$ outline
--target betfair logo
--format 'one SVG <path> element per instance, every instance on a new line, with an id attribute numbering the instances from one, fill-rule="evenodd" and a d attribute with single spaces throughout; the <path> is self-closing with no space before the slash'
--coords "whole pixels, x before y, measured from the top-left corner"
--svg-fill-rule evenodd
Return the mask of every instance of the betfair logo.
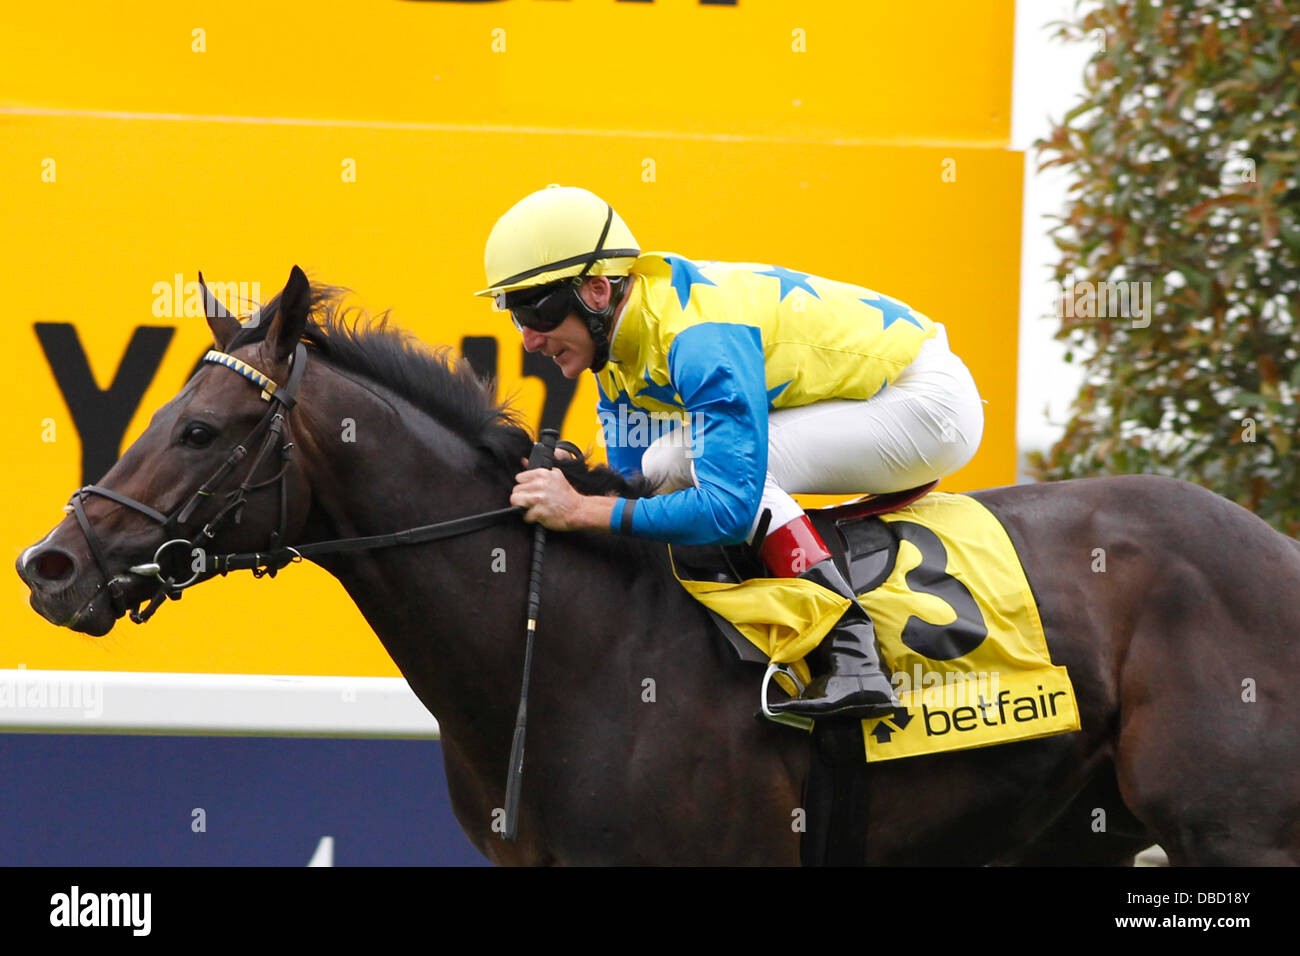
<path id="1" fill-rule="evenodd" d="M 1011 698 L 1011 691 L 1003 689 L 992 701 L 979 696 L 976 706 L 961 706 L 950 709 L 922 707 L 922 715 L 927 737 L 942 736 L 951 732 L 962 733 L 976 730 L 982 727 L 1000 727 L 1010 723 L 1027 723 L 1057 715 L 1057 697 L 1067 697 L 1065 690 L 1043 693 L 1043 686 L 1038 684 L 1039 695 Z"/>

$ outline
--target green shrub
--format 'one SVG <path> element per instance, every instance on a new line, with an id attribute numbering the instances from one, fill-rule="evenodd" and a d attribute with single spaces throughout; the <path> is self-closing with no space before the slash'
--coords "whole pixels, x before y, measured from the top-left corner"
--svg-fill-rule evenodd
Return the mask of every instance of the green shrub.
<path id="1" fill-rule="evenodd" d="M 1080 361 L 1087 373 L 1063 437 L 1046 453 L 1029 456 L 1034 476 L 1046 480 L 1125 473 L 1158 473 L 1192 480 L 1238 502 L 1289 534 L 1300 532 L 1300 349 L 1296 320 L 1300 297 L 1300 140 L 1300 7 L 1295 0 L 1225 3 L 1206 0 L 1094 0 L 1078 11 L 1074 22 L 1056 25 L 1059 37 L 1098 46 L 1086 70 L 1084 99 L 1037 145 L 1043 168 L 1064 164 L 1073 175 L 1067 210 L 1051 233 L 1062 256 L 1054 275 L 1064 290 L 1057 338 L 1069 342 L 1068 361 Z M 1090 289 L 1115 306 L 1115 289 L 1150 290 L 1150 313 L 1114 317 L 1087 300 Z"/>

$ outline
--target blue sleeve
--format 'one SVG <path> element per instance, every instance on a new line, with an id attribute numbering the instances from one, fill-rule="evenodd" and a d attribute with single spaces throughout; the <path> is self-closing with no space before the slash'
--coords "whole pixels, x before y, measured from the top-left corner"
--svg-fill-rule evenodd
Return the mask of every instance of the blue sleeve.
<path id="1" fill-rule="evenodd" d="M 633 407 L 625 392 L 620 392 L 612 399 L 607 396 L 597 376 L 597 387 L 600 394 L 597 405 L 597 414 L 602 427 L 609 468 L 626 478 L 631 478 L 641 473 L 641 465 L 645 447 L 641 445 L 629 444 L 626 440 L 630 431 L 628 424 L 630 416 L 643 413 Z"/>
<path id="2" fill-rule="evenodd" d="M 745 540 L 759 507 L 766 477 L 768 441 L 767 426 L 768 402 L 764 356 L 759 328 L 736 324 L 706 323 L 687 328 L 676 337 L 667 357 L 671 382 L 683 402 L 693 428 L 691 443 L 696 486 L 665 495 L 617 503 L 611 519 L 611 530 L 681 544 L 737 543 Z"/>

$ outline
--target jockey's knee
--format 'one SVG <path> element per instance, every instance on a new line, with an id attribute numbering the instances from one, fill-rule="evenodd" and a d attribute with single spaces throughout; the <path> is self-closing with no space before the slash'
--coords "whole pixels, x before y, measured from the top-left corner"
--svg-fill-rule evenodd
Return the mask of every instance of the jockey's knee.
<path id="1" fill-rule="evenodd" d="M 974 457 L 981 443 L 984 427 L 983 410 L 976 399 L 974 405 L 962 409 L 954 418 L 946 421 L 940 435 L 940 442 L 931 448 L 930 461 L 938 473 L 937 478 L 952 473 L 967 465 Z"/>
<path id="2" fill-rule="evenodd" d="M 937 454 L 928 458 L 925 467 L 918 469 L 914 475 L 914 479 L 906 483 L 911 487 L 915 487 L 933 480 L 939 480 L 958 471 L 974 458 L 977 446 L 963 443 L 956 443 L 945 447 Z"/>
<path id="3" fill-rule="evenodd" d="M 656 493 L 668 493 L 694 486 L 694 476 L 686 446 L 680 439 L 673 441 L 667 440 L 673 437 L 674 432 L 660 438 L 648 446 L 643 456 L 641 469 L 644 476 L 656 486 Z"/>

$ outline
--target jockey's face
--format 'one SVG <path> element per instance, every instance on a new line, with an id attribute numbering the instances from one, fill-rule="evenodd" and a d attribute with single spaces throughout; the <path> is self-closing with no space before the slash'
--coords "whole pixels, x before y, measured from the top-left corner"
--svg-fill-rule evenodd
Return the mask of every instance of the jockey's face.
<path id="1" fill-rule="evenodd" d="M 540 352 L 554 359 L 565 378 L 576 379 L 591 366 L 595 353 L 595 344 L 585 323 L 574 313 L 570 313 L 562 323 L 550 332 L 540 332 L 526 327 L 522 329 L 523 345 L 528 352 Z M 608 279 L 602 276 L 587 278 L 578 291 L 587 305 L 595 309 L 602 309 L 608 304 L 612 289 Z"/>
<path id="2" fill-rule="evenodd" d="M 526 327 L 522 331 L 523 343 L 526 350 L 530 352 L 540 351 L 555 361 L 565 378 L 575 379 L 590 367 L 594 358 L 595 346 L 588 328 L 576 314 L 571 313 L 562 323 L 550 332 L 539 332 Z"/>

